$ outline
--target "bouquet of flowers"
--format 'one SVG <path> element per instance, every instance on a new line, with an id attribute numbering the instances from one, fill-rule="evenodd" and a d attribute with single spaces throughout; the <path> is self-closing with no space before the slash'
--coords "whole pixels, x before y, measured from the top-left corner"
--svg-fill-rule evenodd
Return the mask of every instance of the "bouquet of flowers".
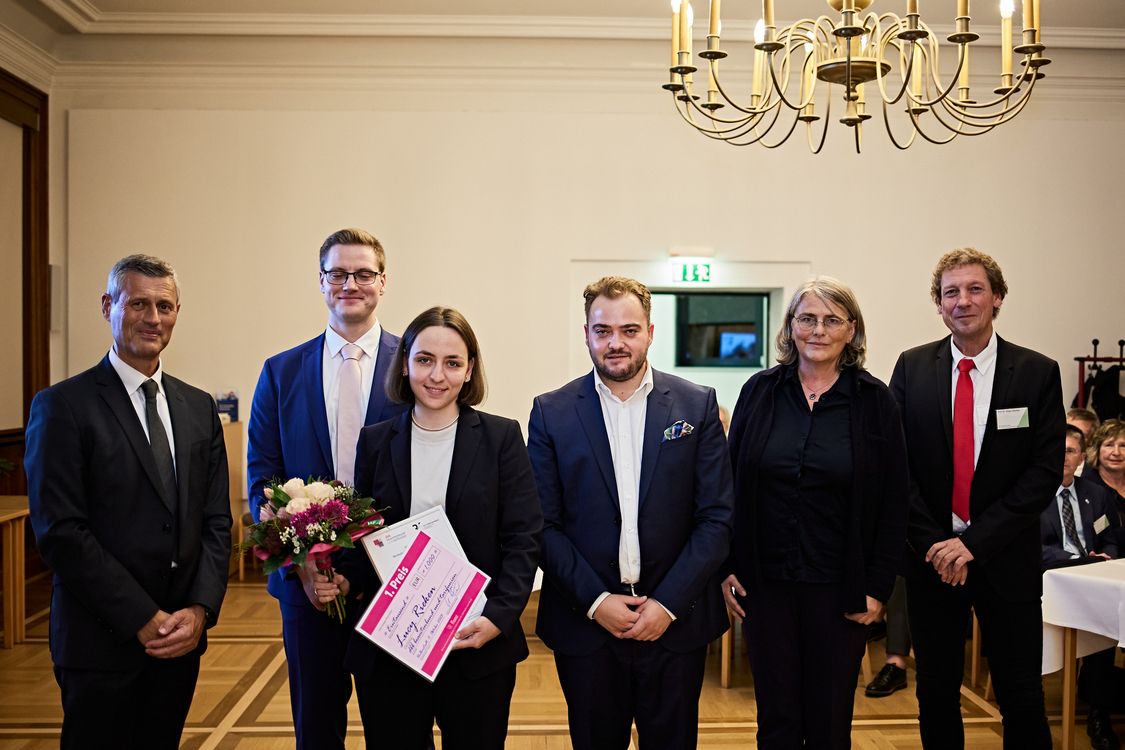
<path id="1" fill-rule="evenodd" d="M 302 567 L 310 560 L 315 562 L 316 569 L 331 579 L 335 574 L 330 556 L 339 549 L 353 548 L 355 540 L 383 526 L 383 517 L 371 507 L 374 499 L 359 497 L 354 489 L 337 481 L 291 478 L 283 484 L 276 481 L 269 483 L 264 492 L 266 500 L 260 511 L 261 521 L 247 528 L 247 541 L 241 546 L 262 560 L 265 574 L 290 566 Z M 345 617 L 345 600 L 341 594 L 324 608 L 327 613 L 342 623 Z"/>

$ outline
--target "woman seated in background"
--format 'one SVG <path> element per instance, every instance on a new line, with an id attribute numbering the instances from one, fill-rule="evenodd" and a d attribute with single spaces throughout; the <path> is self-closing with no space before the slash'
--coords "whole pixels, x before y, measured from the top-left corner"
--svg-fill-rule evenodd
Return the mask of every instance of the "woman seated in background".
<path id="1" fill-rule="evenodd" d="M 1082 475 L 1084 479 L 1105 487 L 1112 493 L 1116 493 L 1115 501 L 1117 510 L 1123 525 L 1125 525 L 1125 421 L 1118 419 L 1109 419 L 1100 425 L 1094 435 L 1087 465 Z"/>
<path id="2" fill-rule="evenodd" d="M 734 531 L 728 576 L 722 584 L 728 608 L 743 618 L 758 709 L 758 748 L 849 748 L 853 698 L 866 641 L 867 625 L 881 620 L 904 548 L 908 503 L 907 459 L 898 408 L 887 386 L 865 371 L 865 327 L 854 293 L 840 281 L 821 276 L 800 286 L 791 300 L 777 338 L 777 366 L 753 375 L 743 387 L 734 412 L 729 437 L 735 485 Z"/>
<path id="3" fill-rule="evenodd" d="M 433 307 L 410 322 L 392 361 L 386 386 L 390 398 L 413 405 L 399 417 L 362 429 L 358 443 L 355 482 L 359 495 L 374 497 L 388 525 L 441 504 L 470 562 L 491 577 L 484 612 L 456 632 L 454 650 L 432 684 L 358 634 L 353 632 L 344 663 L 354 675 L 367 748 L 414 750 L 432 747 L 432 727 L 436 718 L 446 750 L 504 748 L 517 664 L 529 655 L 519 618 L 530 596 L 537 563 L 542 519 L 536 487 L 520 427 L 516 421 L 474 410 L 485 396 L 484 372 L 476 336 L 463 316 L 451 308 Z M 363 599 L 352 607 L 353 614 L 360 614 L 380 586 L 377 576 L 361 549 L 347 551 L 333 582 L 319 575 L 314 588 L 324 604 L 340 593 Z"/>

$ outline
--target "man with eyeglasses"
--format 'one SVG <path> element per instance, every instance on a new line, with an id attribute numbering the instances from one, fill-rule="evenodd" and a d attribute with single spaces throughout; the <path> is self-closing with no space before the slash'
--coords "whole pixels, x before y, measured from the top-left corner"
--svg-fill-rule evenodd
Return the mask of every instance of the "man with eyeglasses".
<path id="1" fill-rule="evenodd" d="M 378 239 L 362 229 L 343 229 L 330 235 L 320 247 L 320 288 L 329 312 L 326 330 L 311 340 L 267 360 L 255 391 L 249 425 L 248 468 L 251 510 L 257 521 L 265 484 L 272 479 L 319 477 L 352 484 L 359 428 L 397 415 L 405 407 L 389 401 L 382 383 L 400 338 L 380 328 L 375 311 L 386 289 L 385 252 Z M 269 576 L 268 591 L 280 601 L 291 700 L 298 750 L 343 750 L 347 719 L 347 706 L 352 690 L 351 675 L 341 666 L 350 630 L 318 610 L 309 571 L 300 570 L 285 576 L 279 571 Z"/>
<path id="2" fill-rule="evenodd" d="M 911 477 L 906 573 L 908 614 L 917 665 L 916 684 L 922 745 L 927 750 L 956 750 L 965 746 L 960 690 L 963 677 L 965 635 L 972 609 L 978 617 L 1004 727 L 1004 749 L 1049 750 L 1051 746 L 1040 673 L 1042 646 L 1039 518 L 1054 496 L 1062 475 L 1065 423 L 1058 363 L 997 336 L 992 325 L 1007 294 L 1007 284 L 995 259 L 969 247 L 949 252 L 939 260 L 932 277 L 931 296 L 951 336 L 908 350 L 899 357 L 890 384 L 901 411 Z"/>

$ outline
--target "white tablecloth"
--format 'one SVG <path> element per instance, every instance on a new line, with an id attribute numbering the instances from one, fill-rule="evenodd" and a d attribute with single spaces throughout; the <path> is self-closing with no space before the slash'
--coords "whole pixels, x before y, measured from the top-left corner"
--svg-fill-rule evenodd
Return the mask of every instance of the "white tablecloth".
<path id="1" fill-rule="evenodd" d="M 1077 630 L 1077 656 L 1083 656 L 1118 645 L 1125 645 L 1125 559 L 1046 571 L 1043 575 L 1043 651 L 1042 674 L 1058 671 L 1063 665 L 1063 628 L 1069 627 Z"/>

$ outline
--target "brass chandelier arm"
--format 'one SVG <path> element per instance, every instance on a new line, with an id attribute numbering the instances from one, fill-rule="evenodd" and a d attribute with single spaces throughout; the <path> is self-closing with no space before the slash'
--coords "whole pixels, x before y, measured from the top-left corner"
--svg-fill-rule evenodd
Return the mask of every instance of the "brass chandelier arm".
<path id="1" fill-rule="evenodd" d="M 690 0 L 672 0 L 673 25 L 670 79 L 663 87 L 673 93 L 673 103 L 682 119 L 708 137 L 741 146 L 755 143 L 774 150 L 791 138 L 800 122 L 805 122 L 806 143 L 813 154 L 820 153 L 826 145 L 833 101 L 841 91 L 845 110 L 836 121 L 850 128 L 857 152 L 862 152 L 862 127 L 874 114 L 874 97 L 878 95 L 884 127 L 895 149 L 906 150 L 920 139 L 941 146 L 961 135 L 983 135 L 1019 115 L 1030 101 L 1043 66 L 1050 64 L 1039 38 L 1038 0 L 1025 0 L 1021 43 L 1013 47 L 1012 2 L 1001 0 L 999 84 L 995 89 L 976 84 L 983 101 L 974 100 L 969 71 L 970 45 L 980 37 L 971 26 L 967 1 L 958 3 L 954 32 L 941 40 L 919 14 L 916 0 L 907 0 L 907 15 L 864 13 L 873 0 L 827 0 L 840 16 L 804 18 L 779 28 L 774 24 L 773 0 L 763 0 L 763 17 L 755 28 L 751 94 L 748 102 L 720 80 L 718 61 L 729 57 L 720 44 L 719 0 L 712 0 L 707 46 L 697 57 L 708 62 L 706 94 L 693 92 L 692 73 L 698 70 L 692 56 L 693 13 Z M 957 55 L 949 79 L 942 75 L 942 56 Z M 909 135 L 895 134 L 903 128 L 890 120 L 905 119 Z M 1023 70 L 1013 76 L 1013 62 L 1022 57 Z M 733 111 L 720 115 L 718 111 L 726 106 Z M 779 119 L 784 108 L 788 120 Z"/>

